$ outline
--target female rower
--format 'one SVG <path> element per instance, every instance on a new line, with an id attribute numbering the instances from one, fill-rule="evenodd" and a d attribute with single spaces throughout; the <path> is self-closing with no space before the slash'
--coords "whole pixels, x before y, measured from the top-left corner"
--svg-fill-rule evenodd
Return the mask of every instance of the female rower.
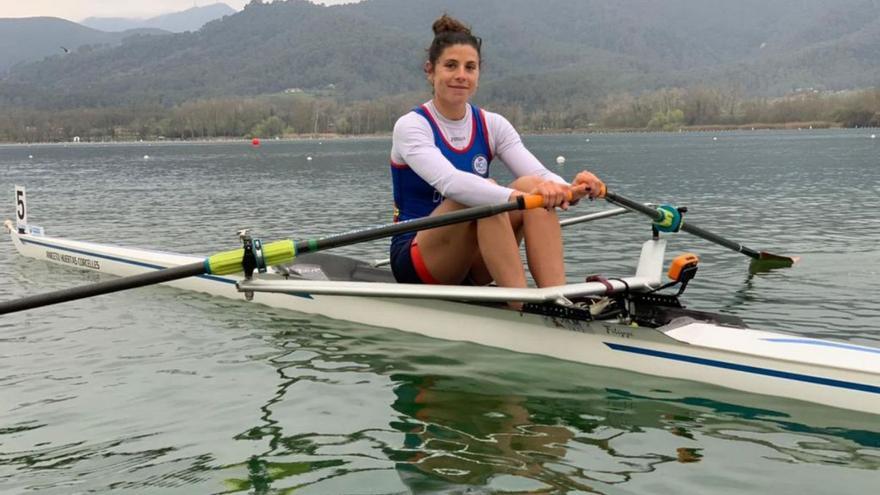
<path id="1" fill-rule="evenodd" d="M 529 270 L 539 287 L 562 285 L 566 283 L 561 232 L 555 208 L 565 208 L 584 197 L 595 198 L 603 188 L 602 182 L 590 172 L 581 171 L 570 184 L 544 167 L 524 146 L 519 135 L 505 118 L 498 114 L 485 111 L 468 102 L 478 88 L 481 62 L 481 41 L 461 22 L 444 14 L 433 23 L 434 38 L 429 48 L 424 70 L 433 90 L 433 98 L 398 119 L 394 127 L 391 160 L 396 221 L 443 214 L 468 207 L 507 202 L 522 194 L 541 194 L 545 208 L 505 213 L 479 220 L 394 236 L 391 247 L 392 270 L 398 282 L 409 283 L 485 285 L 493 281 L 501 287 L 526 287 L 526 279 L 518 244 L 524 237 Z M 517 179 L 505 188 L 488 178 L 489 164 L 496 157 L 500 158 Z"/>

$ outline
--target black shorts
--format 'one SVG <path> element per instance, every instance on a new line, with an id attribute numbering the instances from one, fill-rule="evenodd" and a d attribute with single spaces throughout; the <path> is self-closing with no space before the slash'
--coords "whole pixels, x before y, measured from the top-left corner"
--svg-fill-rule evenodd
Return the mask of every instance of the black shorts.
<path id="1" fill-rule="evenodd" d="M 410 238 L 398 239 L 391 247 L 390 254 L 392 271 L 398 283 L 423 284 L 441 284 L 430 273 L 425 265 L 420 252 L 414 234 Z"/>

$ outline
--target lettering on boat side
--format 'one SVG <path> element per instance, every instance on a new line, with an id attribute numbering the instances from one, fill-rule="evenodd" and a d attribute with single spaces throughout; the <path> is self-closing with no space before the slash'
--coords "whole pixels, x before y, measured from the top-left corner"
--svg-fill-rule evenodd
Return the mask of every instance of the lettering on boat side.
<path id="1" fill-rule="evenodd" d="M 51 260 L 79 267 L 87 268 L 96 270 L 100 270 L 100 265 L 98 260 L 83 257 L 79 257 L 67 254 L 64 254 L 52 251 L 46 251 L 46 257 Z"/>
<path id="2" fill-rule="evenodd" d="M 633 334 L 631 330 L 617 326 L 605 325 L 606 334 L 620 338 L 628 339 L 633 337 Z"/>
<path id="3" fill-rule="evenodd" d="M 545 325 L 570 331 L 593 334 L 595 330 L 588 322 L 566 318 L 562 318 L 544 315 L 542 318 L 545 324 Z"/>

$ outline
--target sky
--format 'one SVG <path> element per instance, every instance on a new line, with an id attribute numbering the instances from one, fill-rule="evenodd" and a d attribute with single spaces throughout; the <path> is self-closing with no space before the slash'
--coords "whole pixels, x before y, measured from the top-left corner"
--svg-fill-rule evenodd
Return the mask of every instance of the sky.
<path id="1" fill-rule="evenodd" d="M 45 16 L 58 17 L 77 22 L 89 17 L 126 17 L 143 18 L 185 10 L 194 6 L 204 6 L 216 3 L 224 3 L 237 10 L 241 10 L 250 0 L 0 0 L 0 18 Z M 347 3 L 352 0 L 321 0 L 320 3 L 329 4 Z"/>

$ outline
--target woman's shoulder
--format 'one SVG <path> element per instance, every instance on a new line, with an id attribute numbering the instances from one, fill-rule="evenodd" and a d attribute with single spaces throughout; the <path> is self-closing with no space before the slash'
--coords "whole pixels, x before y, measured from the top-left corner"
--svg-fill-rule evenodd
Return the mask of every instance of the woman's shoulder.
<path id="1" fill-rule="evenodd" d="M 432 136 L 432 131 L 429 122 L 423 117 L 414 111 L 409 111 L 398 118 L 394 126 L 392 135 L 395 140 L 404 139 L 408 141 L 414 139 L 420 139 Z"/>
<path id="2" fill-rule="evenodd" d="M 491 135 L 496 136 L 506 136 L 511 133 L 517 134 L 516 133 L 515 129 L 508 119 L 499 113 L 493 112 L 480 107 L 476 107 L 482 112 L 485 123 Z"/>
<path id="3" fill-rule="evenodd" d="M 395 124 L 395 128 L 400 127 L 412 127 L 414 126 L 419 127 L 423 127 L 428 125 L 428 121 L 421 115 L 414 111 L 409 111 L 398 118 Z"/>

